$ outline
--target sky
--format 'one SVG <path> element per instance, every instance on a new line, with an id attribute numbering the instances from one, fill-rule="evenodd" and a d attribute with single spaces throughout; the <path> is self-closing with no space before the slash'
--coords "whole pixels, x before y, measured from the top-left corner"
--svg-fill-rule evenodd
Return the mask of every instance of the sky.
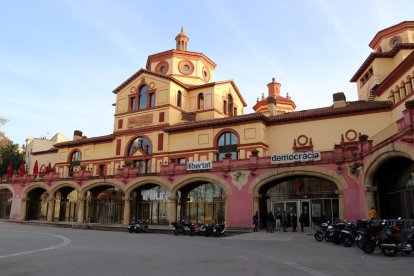
<path id="1" fill-rule="evenodd" d="M 378 31 L 406 20 L 413 20 L 414 1 L 410 0 L 345 0 L 341 1 L 317 0 L 281 0 L 256 1 L 234 0 L 143 1 L 121 0 L 19 0 L 11 1 L 1 0 L 0 5 L 0 117 L 7 119 L 7 123 L 0 126 L 0 131 L 15 143 L 24 144 L 27 137 L 50 138 L 56 133 L 60 133 L 71 139 L 75 130 L 80 130 L 89 138 L 113 133 L 115 95 L 112 91 L 137 71 L 145 66 L 149 55 L 175 48 L 175 38 L 182 26 L 189 39 L 188 50 L 205 54 L 217 64 L 214 74 L 214 81 L 234 80 L 248 105 L 244 110 L 245 114 L 252 113 L 256 100 L 263 93 L 267 94 L 267 85 L 274 77 L 281 85 L 281 96 L 288 94 L 296 104 L 296 111 L 333 105 L 332 93 L 344 92 L 348 101 L 357 101 L 356 83 L 350 83 L 351 78 L 372 51 L 368 45 Z"/>

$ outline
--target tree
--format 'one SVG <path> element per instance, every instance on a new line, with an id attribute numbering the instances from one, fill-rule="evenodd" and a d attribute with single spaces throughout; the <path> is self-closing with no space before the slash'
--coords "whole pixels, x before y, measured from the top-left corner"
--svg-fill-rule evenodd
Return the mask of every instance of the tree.
<path id="1" fill-rule="evenodd" d="M 24 159 L 24 155 L 23 154 L 19 152 L 19 145 L 14 143 L 6 138 L 0 141 L 0 176 L 7 174 L 7 168 L 10 163 L 12 164 L 13 170 L 13 171 L 18 170 L 20 166 Z"/>
<path id="2" fill-rule="evenodd" d="M 7 168 L 10 163 L 12 164 L 13 170 L 18 170 L 20 166 L 24 159 L 24 154 L 20 153 L 19 150 L 19 145 L 15 144 L 6 137 L 4 133 L 0 131 L 0 176 L 7 174 Z M 7 120 L 1 117 L 0 118 L 0 126 L 6 123 L 8 121 Z"/>

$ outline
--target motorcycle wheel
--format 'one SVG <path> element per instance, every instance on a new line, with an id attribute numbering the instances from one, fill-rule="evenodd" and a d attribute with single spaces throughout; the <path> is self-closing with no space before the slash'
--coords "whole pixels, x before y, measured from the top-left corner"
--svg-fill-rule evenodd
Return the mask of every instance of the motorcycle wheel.
<path id="1" fill-rule="evenodd" d="M 323 233 L 319 232 L 316 232 L 314 235 L 315 240 L 319 242 L 323 241 L 324 237 L 323 238 Z"/>
<path id="2" fill-rule="evenodd" d="M 133 232 L 133 228 L 129 227 L 128 232 L 131 233 Z"/>
<path id="3" fill-rule="evenodd" d="M 395 256 L 397 254 L 397 250 L 395 248 L 393 249 L 381 248 L 382 253 L 386 256 L 391 257 Z"/>
<path id="4" fill-rule="evenodd" d="M 353 244 L 353 238 L 348 236 L 344 237 L 342 242 L 345 247 L 351 247 Z"/>
<path id="5" fill-rule="evenodd" d="M 173 232 L 176 237 L 178 235 L 177 230 L 174 229 Z"/>
<path id="6" fill-rule="evenodd" d="M 376 247 L 375 241 L 364 241 L 362 245 L 362 249 L 365 253 L 370 254 L 374 252 L 375 250 L 375 245 Z"/>

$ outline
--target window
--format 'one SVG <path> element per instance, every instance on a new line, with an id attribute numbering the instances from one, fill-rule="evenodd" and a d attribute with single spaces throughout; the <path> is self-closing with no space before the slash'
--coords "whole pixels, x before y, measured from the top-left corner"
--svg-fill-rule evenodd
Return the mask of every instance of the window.
<path id="1" fill-rule="evenodd" d="M 182 92 L 179 90 L 177 94 L 177 106 L 180 107 L 182 106 Z"/>
<path id="2" fill-rule="evenodd" d="M 229 116 L 233 116 L 233 99 L 231 95 L 229 93 L 228 98 L 228 106 L 227 111 L 228 109 L 228 114 Z"/>
<path id="3" fill-rule="evenodd" d="M 81 161 L 81 155 L 80 151 L 76 151 L 72 154 L 71 161 L 73 162 L 77 162 Z"/>
<path id="4" fill-rule="evenodd" d="M 223 112 L 226 116 L 227 114 L 227 105 L 228 107 L 227 102 L 225 99 L 223 102 Z"/>
<path id="5" fill-rule="evenodd" d="M 198 95 L 197 108 L 200 109 L 204 109 L 204 97 L 203 93 L 199 93 Z"/>
<path id="6" fill-rule="evenodd" d="M 147 93 L 148 87 L 145 85 L 144 85 L 140 88 L 138 96 L 139 104 L 139 110 L 145 109 L 147 106 Z"/>
<path id="7" fill-rule="evenodd" d="M 139 173 L 150 173 L 151 171 L 151 160 L 147 159 L 149 160 L 135 160 L 133 161 L 134 167 L 138 168 L 139 169 Z"/>
<path id="8" fill-rule="evenodd" d="M 392 45 L 395 46 L 401 43 L 400 39 L 396 38 L 397 39 L 392 40 Z"/>
<path id="9" fill-rule="evenodd" d="M 185 164 L 186 164 L 186 158 L 178 158 L 178 164 L 182 165 Z"/>
<path id="10" fill-rule="evenodd" d="M 223 160 L 226 154 L 231 154 L 232 159 L 237 159 L 238 156 L 237 153 L 238 138 L 237 137 L 234 133 L 230 132 L 224 132 L 219 138 L 217 144 L 218 151 L 217 160 Z"/>
<path id="11" fill-rule="evenodd" d="M 135 111 L 137 107 L 136 104 L 136 97 L 134 96 L 135 97 L 130 97 L 130 111 Z"/>
<path id="12" fill-rule="evenodd" d="M 128 156 L 132 156 L 136 153 L 135 152 L 139 150 L 142 154 L 151 154 L 152 152 L 151 145 L 148 139 L 144 137 L 139 137 L 135 139 L 134 139 L 130 146 L 128 150 Z"/>
<path id="13" fill-rule="evenodd" d="M 155 93 L 151 92 L 153 93 L 148 94 L 150 95 L 150 107 L 154 107 L 155 105 Z"/>

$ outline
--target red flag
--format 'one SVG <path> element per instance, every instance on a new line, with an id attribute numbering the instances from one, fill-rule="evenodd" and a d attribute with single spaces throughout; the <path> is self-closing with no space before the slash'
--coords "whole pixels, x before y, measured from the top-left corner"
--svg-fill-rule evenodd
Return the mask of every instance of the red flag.
<path id="1" fill-rule="evenodd" d="M 20 175 L 25 175 L 26 174 L 25 163 L 26 162 L 22 162 L 19 169 Z"/>
<path id="2" fill-rule="evenodd" d="M 50 173 L 51 169 L 51 164 L 49 161 L 49 163 L 46 167 L 46 171 L 45 172 L 46 174 Z"/>
<path id="3" fill-rule="evenodd" d="M 7 169 L 7 174 L 9 177 L 12 176 L 13 170 L 12 165 L 10 162 Z"/>
<path id="4" fill-rule="evenodd" d="M 38 166 L 38 162 L 36 159 L 33 170 L 33 175 L 36 177 L 38 174 L 39 170 Z"/>

